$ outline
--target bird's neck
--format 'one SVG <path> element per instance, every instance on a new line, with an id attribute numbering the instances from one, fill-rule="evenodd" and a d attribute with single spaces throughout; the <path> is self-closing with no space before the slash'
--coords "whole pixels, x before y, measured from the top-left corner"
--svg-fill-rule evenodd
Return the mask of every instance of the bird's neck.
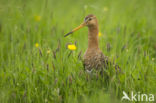
<path id="1" fill-rule="evenodd" d="M 99 30 L 98 32 L 98 26 L 91 26 L 89 27 L 88 28 L 88 49 L 99 49 L 98 42 L 98 34 Z"/>

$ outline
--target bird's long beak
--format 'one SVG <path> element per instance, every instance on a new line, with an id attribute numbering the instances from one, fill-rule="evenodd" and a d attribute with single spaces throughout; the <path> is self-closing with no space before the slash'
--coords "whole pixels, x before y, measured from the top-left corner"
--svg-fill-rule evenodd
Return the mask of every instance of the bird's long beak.
<path id="1" fill-rule="evenodd" d="M 84 22 L 70 32 L 63 36 L 65 37 L 69 35 L 83 27 L 86 26 L 86 22 Z"/>

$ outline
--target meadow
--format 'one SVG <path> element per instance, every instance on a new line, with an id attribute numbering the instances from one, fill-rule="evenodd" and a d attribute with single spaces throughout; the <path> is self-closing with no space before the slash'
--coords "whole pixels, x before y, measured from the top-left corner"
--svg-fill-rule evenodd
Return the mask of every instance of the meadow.
<path id="1" fill-rule="evenodd" d="M 74 0 L 7 0 L 0 0 L 0 103 L 120 103 L 124 91 L 130 95 L 132 90 L 134 93 L 155 94 L 155 101 L 151 102 L 152 103 L 156 101 L 156 0 Z M 94 14 L 98 18 L 99 28 L 101 35 L 99 35 L 99 40 L 100 48 L 106 56 L 108 56 L 111 61 L 117 64 L 121 67 L 121 73 L 116 73 L 111 67 L 109 73 L 109 77 L 108 83 L 99 75 L 95 75 L 89 76 L 84 70 L 82 62 L 83 55 L 88 45 L 88 31 L 87 27 L 81 29 L 68 37 L 64 38 L 64 35 L 83 22 L 84 18 L 89 14 Z M 74 44 L 76 46 L 76 50 L 71 50 L 66 47 L 70 44 Z M 126 103 L 130 101 L 122 101 Z M 135 102 L 137 101 L 131 101 L 130 103 Z"/>

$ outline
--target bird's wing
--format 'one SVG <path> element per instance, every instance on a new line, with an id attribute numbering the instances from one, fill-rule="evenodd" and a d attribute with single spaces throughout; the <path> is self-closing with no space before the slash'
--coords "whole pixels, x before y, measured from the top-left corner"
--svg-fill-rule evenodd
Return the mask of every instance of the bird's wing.
<path id="1" fill-rule="evenodd" d="M 101 51 L 101 60 L 103 63 L 105 68 L 107 69 L 111 66 L 113 66 L 114 69 L 115 67 L 116 72 L 120 72 L 121 74 L 121 67 L 120 69 L 119 65 L 116 64 L 111 62 L 107 56 L 105 56 Z"/>

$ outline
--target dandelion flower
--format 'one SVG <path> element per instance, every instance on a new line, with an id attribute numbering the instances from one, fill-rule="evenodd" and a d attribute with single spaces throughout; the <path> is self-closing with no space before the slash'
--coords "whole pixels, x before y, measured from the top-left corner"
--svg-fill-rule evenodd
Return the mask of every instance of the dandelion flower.
<path id="1" fill-rule="evenodd" d="M 37 44 L 36 42 L 35 47 L 38 48 L 39 46 L 38 42 Z"/>
<path id="2" fill-rule="evenodd" d="M 69 44 L 68 47 L 68 49 L 74 51 L 72 50 L 76 50 L 76 46 L 73 44 Z"/>
<path id="3" fill-rule="evenodd" d="M 99 31 L 98 36 L 101 37 L 102 33 L 100 32 Z"/>
<path id="4" fill-rule="evenodd" d="M 41 16 L 36 16 L 34 17 L 35 21 L 39 22 L 41 18 Z"/>
<path id="5" fill-rule="evenodd" d="M 108 10 L 107 6 L 106 8 L 105 6 L 103 9 L 104 12 L 107 12 Z"/>

